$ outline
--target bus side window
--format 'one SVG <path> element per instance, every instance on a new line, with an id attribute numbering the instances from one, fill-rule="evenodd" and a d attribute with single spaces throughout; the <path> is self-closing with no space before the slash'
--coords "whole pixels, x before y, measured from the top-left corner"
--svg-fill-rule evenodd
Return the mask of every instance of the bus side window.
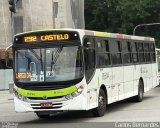
<path id="1" fill-rule="evenodd" d="M 111 65 L 111 60 L 110 53 L 109 44 L 108 40 L 104 40 L 105 44 L 106 48 L 105 46 L 106 50 L 106 53 L 105 54 L 107 63 L 105 64 L 107 65 Z"/>
<path id="2" fill-rule="evenodd" d="M 131 51 L 132 51 L 131 43 L 126 41 L 125 41 L 121 44 L 123 44 L 122 47 L 122 52 L 123 60 L 123 64 L 130 64 L 132 61 Z"/>
<path id="3" fill-rule="evenodd" d="M 109 45 L 111 53 L 111 59 L 112 57 L 111 61 L 112 59 L 112 65 L 116 65 L 116 66 L 120 64 L 122 64 L 121 50 L 121 42 L 119 41 L 117 41 L 113 39 L 109 40 Z"/>
<path id="4" fill-rule="evenodd" d="M 140 42 L 138 44 L 138 51 L 140 63 L 144 63 L 145 62 L 144 53 L 143 44 L 144 43 Z"/>
<path id="5" fill-rule="evenodd" d="M 138 52 L 137 48 L 138 50 L 137 43 L 138 42 L 133 42 L 131 43 L 132 47 L 132 53 L 133 63 L 138 63 Z"/>
<path id="6" fill-rule="evenodd" d="M 146 62 L 150 62 L 151 60 L 150 54 L 149 51 L 149 43 L 144 43 L 144 49 Z"/>
<path id="7" fill-rule="evenodd" d="M 156 61 L 155 52 L 155 46 L 152 42 L 150 45 L 150 51 L 151 61 L 154 62 Z"/>
<path id="8" fill-rule="evenodd" d="M 97 41 L 96 39 L 97 49 L 97 66 L 98 68 L 102 68 L 106 67 L 111 64 L 110 58 L 109 47 L 108 40 L 106 39 L 98 39 Z"/>
<path id="9" fill-rule="evenodd" d="M 83 43 L 84 47 L 84 54 L 85 66 L 85 70 L 86 82 L 89 83 L 92 77 L 95 70 L 95 64 L 96 60 L 95 53 L 95 43 L 94 38 L 90 37 L 86 37 L 88 38 L 85 38 Z"/>

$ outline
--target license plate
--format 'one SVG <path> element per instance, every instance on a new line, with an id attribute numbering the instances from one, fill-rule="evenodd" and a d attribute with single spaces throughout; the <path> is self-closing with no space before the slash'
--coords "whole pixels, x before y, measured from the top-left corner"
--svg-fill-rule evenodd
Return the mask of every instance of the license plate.
<path id="1" fill-rule="evenodd" d="M 40 103 L 41 108 L 48 108 L 53 107 L 53 106 L 51 102 L 46 102 L 48 103 Z"/>

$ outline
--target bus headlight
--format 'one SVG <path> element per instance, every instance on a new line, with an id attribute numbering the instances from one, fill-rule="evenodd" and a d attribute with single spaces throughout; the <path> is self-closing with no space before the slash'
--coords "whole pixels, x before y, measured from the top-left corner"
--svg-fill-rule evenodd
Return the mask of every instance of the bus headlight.
<path id="1" fill-rule="evenodd" d="M 78 87 L 77 91 L 74 92 L 70 94 L 65 96 L 65 97 L 67 100 L 72 99 L 75 97 L 76 97 L 82 93 L 84 88 L 84 85 L 82 85 Z"/>
<path id="2" fill-rule="evenodd" d="M 17 98 L 21 100 L 23 99 L 23 96 L 20 94 L 19 95 L 18 93 Z"/>
<path id="3" fill-rule="evenodd" d="M 65 97 L 67 100 L 72 99 L 71 93 L 70 95 L 66 95 Z"/>
<path id="4" fill-rule="evenodd" d="M 82 84 L 77 90 L 77 92 L 81 94 L 84 88 L 84 86 Z"/>
<path id="5" fill-rule="evenodd" d="M 20 100 L 25 101 L 27 101 L 27 97 L 25 97 L 20 94 L 14 89 L 14 93 L 16 97 Z"/>

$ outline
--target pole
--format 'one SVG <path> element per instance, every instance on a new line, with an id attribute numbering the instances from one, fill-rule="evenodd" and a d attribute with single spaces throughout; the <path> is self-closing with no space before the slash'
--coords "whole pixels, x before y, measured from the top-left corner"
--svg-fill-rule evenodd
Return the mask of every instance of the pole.
<path id="1" fill-rule="evenodd" d="M 137 28 L 143 26 L 147 26 L 160 25 L 160 23 L 149 23 L 147 24 L 140 24 L 136 26 L 135 27 L 133 31 L 133 35 L 135 35 L 135 32 Z"/>
<path id="2" fill-rule="evenodd" d="M 14 26 L 12 25 L 14 25 L 13 21 L 14 23 L 13 18 L 13 13 L 11 11 L 11 31 L 12 41 L 13 43 L 14 35 Z"/>

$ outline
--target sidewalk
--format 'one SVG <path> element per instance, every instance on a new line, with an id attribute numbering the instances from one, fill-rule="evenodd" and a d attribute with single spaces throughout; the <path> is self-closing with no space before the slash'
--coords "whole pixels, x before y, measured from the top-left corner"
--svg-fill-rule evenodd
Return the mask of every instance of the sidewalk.
<path id="1" fill-rule="evenodd" d="M 0 90 L 0 102 L 3 101 L 13 100 L 14 96 L 13 92 L 12 95 L 10 92 L 9 94 L 9 90 Z"/>

